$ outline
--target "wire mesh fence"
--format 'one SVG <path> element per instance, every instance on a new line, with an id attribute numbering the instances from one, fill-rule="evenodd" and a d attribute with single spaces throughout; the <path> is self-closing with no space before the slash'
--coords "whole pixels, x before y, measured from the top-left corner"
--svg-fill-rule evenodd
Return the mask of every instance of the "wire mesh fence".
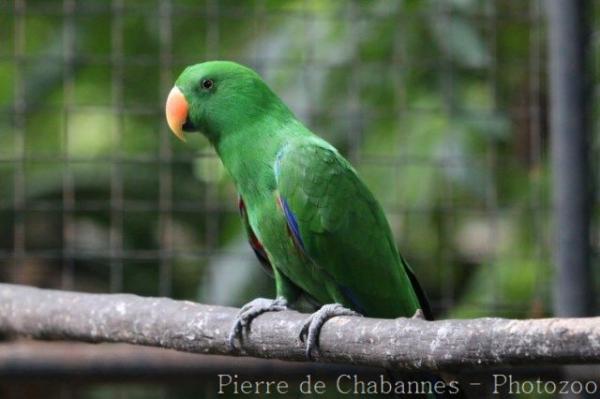
<path id="1" fill-rule="evenodd" d="M 235 189 L 206 140 L 193 136 L 187 146 L 172 139 L 163 117 L 164 100 L 178 73 L 187 65 L 211 59 L 232 59 L 256 69 L 308 127 L 334 144 L 350 159 L 384 207 L 401 252 L 414 267 L 431 298 L 435 314 L 461 317 L 489 315 L 535 317 L 551 314 L 551 254 L 546 71 L 546 28 L 542 1 L 275 1 L 78 1 L 17 0 L 0 4 L 0 280 L 40 286 L 100 292 L 128 292 L 238 305 L 255 296 L 274 296 L 273 284 L 263 275 L 247 246 L 237 212 Z M 590 51 L 596 54 L 597 34 L 593 34 Z"/>

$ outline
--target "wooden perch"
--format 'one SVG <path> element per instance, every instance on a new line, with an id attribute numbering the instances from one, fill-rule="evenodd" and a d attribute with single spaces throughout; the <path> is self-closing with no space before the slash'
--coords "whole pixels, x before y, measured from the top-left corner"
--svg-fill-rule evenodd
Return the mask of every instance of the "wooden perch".
<path id="1" fill-rule="evenodd" d="M 144 298 L 132 295 L 114 294 L 89 294 L 40 289 L 16 285 L 0 284 L 0 333 L 23 335 L 41 339 L 61 339 L 91 342 L 117 342 L 169 348 L 186 352 L 228 355 L 238 355 L 287 360 L 304 360 L 304 347 L 297 338 L 306 315 L 291 311 L 264 314 L 253 321 L 251 330 L 245 334 L 242 349 L 232 354 L 226 344 L 227 335 L 237 312 L 235 308 L 205 305 L 162 298 Z M 391 320 L 351 317 L 338 317 L 327 322 L 322 330 L 319 361 L 412 370 L 451 370 L 492 366 L 600 363 L 600 318 L 515 320 L 492 318 L 461 320 L 428 321 L 402 318 Z"/>

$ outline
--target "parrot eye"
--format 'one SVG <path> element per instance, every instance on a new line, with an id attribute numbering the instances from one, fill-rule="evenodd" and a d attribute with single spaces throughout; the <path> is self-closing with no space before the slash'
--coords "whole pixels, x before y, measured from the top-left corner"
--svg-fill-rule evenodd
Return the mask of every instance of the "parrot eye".
<path id="1" fill-rule="evenodd" d="M 213 80 L 209 79 L 203 79 L 201 83 L 201 87 L 206 90 L 211 90 L 209 89 L 213 88 L 214 84 Z"/>

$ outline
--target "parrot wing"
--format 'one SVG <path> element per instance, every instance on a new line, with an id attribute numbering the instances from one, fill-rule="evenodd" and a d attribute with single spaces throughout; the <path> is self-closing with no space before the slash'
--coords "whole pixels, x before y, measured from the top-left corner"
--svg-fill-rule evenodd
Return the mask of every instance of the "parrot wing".
<path id="1" fill-rule="evenodd" d="M 286 218 L 289 232 L 300 255 L 309 258 L 324 281 L 329 294 L 335 301 L 372 317 L 389 317 L 412 316 L 417 308 L 423 308 L 415 291 L 423 292 L 419 288 L 413 287 L 411 272 L 398 254 L 388 223 L 380 206 L 349 163 L 328 143 L 316 137 L 292 141 L 282 148 L 278 154 L 274 167 L 280 206 Z"/>

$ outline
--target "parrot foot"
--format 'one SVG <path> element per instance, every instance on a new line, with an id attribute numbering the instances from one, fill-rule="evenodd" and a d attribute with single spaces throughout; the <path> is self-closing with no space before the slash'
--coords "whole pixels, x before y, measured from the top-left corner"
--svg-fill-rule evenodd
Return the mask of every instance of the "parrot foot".
<path id="1" fill-rule="evenodd" d="M 242 337 L 243 329 L 248 328 L 253 319 L 266 312 L 273 312 L 285 310 L 287 309 L 287 300 L 281 296 L 273 300 L 265 298 L 257 298 L 246 304 L 242 307 L 236 316 L 234 325 L 230 331 L 227 342 L 230 350 L 233 351 L 236 349 L 235 343 L 236 337 L 241 343 Z"/>
<path id="2" fill-rule="evenodd" d="M 426 320 L 423 310 L 419 308 L 419 309 L 416 310 L 414 314 L 411 318 L 412 319 Z"/>
<path id="3" fill-rule="evenodd" d="M 313 360 L 313 352 L 318 351 L 318 339 L 323 325 L 331 318 L 339 316 L 358 316 L 362 317 L 362 315 L 350 309 L 345 308 L 341 305 L 337 303 L 323 305 L 318 311 L 317 311 L 309 316 L 304 323 L 299 336 L 301 342 L 306 343 L 305 355 L 308 360 Z"/>

